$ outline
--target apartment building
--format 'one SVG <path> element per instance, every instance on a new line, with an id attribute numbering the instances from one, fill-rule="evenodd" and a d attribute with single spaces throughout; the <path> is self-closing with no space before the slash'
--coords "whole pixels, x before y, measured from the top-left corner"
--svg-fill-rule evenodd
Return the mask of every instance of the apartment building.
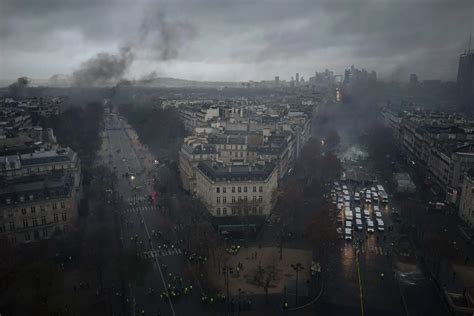
<path id="1" fill-rule="evenodd" d="M 42 239 L 48 239 L 54 234 L 61 232 L 67 232 L 73 228 L 77 219 L 78 196 L 80 192 L 75 184 L 74 175 L 67 173 L 42 176 L 25 177 L 8 181 L 0 189 L 0 235 L 5 236 L 14 243 L 26 243 Z"/>
<path id="2" fill-rule="evenodd" d="M 268 216 L 273 208 L 274 200 L 274 195 L 278 185 L 277 172 L 274 164 L 262 162 L 257 164 L 239 165 L 228 165 L 211 161 L 201 161 L 198 165 L 196 175 L 197 190 L 196 191 L 197 195 L 206 206 L 208 210 L 212 215 L 217 217 L 246 216 Z"/>
<path id="3" fill-rule="evenodd" d="M 460 200 L 459 211 L 459 217 L 468 224 L 473 227 L 474 223 L 474 168 L 470 168 L 466 173 L 463 180 L 462 189 Z"/>

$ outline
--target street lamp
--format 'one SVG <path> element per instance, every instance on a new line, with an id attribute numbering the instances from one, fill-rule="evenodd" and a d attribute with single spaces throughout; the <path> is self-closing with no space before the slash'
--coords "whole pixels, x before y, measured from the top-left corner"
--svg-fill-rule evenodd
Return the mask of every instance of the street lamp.
<path id="1" fill-rule="evenodd" d="M 132 180 L 136 179 L 134 178 L 136 177 L 132 175 L 130 178 Z"/>
<path id="2" fill-rule="evenodd" d="M 291 267 L 295 270 L 296 274 L 296 293 L 295 302 L 295 306 L 297 306 L 298 296 L 298 275 L 299 271 L 303 270 L 305 268 L 299 262 L 295 264 L 291 264 Z"/>

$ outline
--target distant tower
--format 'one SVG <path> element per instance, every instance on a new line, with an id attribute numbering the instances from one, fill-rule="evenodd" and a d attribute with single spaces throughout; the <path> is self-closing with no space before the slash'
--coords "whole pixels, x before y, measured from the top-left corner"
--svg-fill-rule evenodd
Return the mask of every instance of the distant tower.
<path id="1" fill-rule="evenodd" d="M 299 81 L 299 73 L 296 73 L 296 78 L 295 76 L 296 80 L 295 80 L 297 84 Z"/>
<path id="2" fill-rule="evenodd" d="M 462 103 L 467 106 L 474 106 L 474 50 L 471 50 L 471 34 L 470 36 L 468 50 L 461 54 L 459 60 L 458 72 L 457 79 L 457 83 L 459 90 Z"/>
<path id="3" fill-rule="evenodd" d="M 274 80 L 275 82 L 275 86 L 279 86 L 279 76 L 275 76 Z"/>
<path id="4" fill-rule="evenodd" d="M 417 75 L 413 73 L 414 74 L 410 74 L 409 79 L 409 84 L 414 85 L 418 84 L 418 77 Z"/>

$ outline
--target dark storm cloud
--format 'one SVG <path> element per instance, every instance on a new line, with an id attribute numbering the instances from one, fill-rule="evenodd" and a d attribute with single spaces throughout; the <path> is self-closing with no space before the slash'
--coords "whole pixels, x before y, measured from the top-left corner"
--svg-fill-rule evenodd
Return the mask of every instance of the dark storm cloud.
<path id="1" fill-rule="evenodd" d="M 408 72 L 416 72 L 423 78 L 452 79 L 456 73 L 457 57 L 466 47 L 474 15 L 474 0 L 389 0 L 275 1 L 177 0 L 160 1 L 158 9 L 156 1 L 94 0 L 77 1 L 73 0 L 16 1 L 9 0 L 0 12 L 0 35 L 8 62 L 6 72 L 20 76 L 19 69 L 26 69 L 22 56 L 38 56 L 41 52 L 45 63 L 58 68 L 74 68 L 78 61 L 90 52 L 89 56 L 131 43 L 136 57 L 131 69 L 138 77 L 155 69 L 167 71 L 166 75 L 211 79 L 265 79 L 277 74 L 286 76 L 297 71 L 306 74 L 329 67 L 340 73 L 351 64 L 376 70 L 385 77 L 405 79 Z M 63 58 L 69 51 L 71 58 Z M 76 41 L 81 49 L 73 46 Z"/>

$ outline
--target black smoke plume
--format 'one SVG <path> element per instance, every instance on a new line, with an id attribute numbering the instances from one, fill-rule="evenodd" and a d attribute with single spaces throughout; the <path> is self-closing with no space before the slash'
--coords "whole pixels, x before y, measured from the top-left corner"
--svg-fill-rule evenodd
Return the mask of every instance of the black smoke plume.
<path id="1" fill-rule="evenodd" d="M 126 79 L 124 77 L 132 64 L 138 52 L 146 51 L 150 53 L 150 60 L 166 61 L 176 58 L 179 54 L 180 50 L 187 42 L 195 37 L 197 33 L 195 27 L 186 22 L 169 20 L 163 11 L 150 10 L 151 13 L 146 16 L 143 20 L 136 36 L 132 39 L 128 39 L 125 45 L 121 48 L 119 53 L 115 54 L 107 53 L 103 52 L 84 62 L 79 69 L 72 74 L 72 81 L 74 85 L 83 87 L 88 86 L 95 86 L 116 85 Z M 157 76 L 156 72 L 152 72 L 153 78 Z"/>
<path id="2" fill-rule="evenodd" d="M 118 54 L 102 53 L 97 54 L 96 56 L 84 62 L 79 69 L 72 74 L 74 84 L 78 86 L 101 86 L 116 83 L 121 80 L 133 61 L 134 55 L 132 48 L 129 46 L 123 46 Z"/>
<path id="3" fill-rule="evenodd" d="M 19 77 L 16 82 L 13 83 L 8 86 L 8 93 L 12 98 L 16 99 L 20 98 L 24 96 L 25 90 L 29 83 L 30 83 L 30 79 L 26 77 Z"/>

